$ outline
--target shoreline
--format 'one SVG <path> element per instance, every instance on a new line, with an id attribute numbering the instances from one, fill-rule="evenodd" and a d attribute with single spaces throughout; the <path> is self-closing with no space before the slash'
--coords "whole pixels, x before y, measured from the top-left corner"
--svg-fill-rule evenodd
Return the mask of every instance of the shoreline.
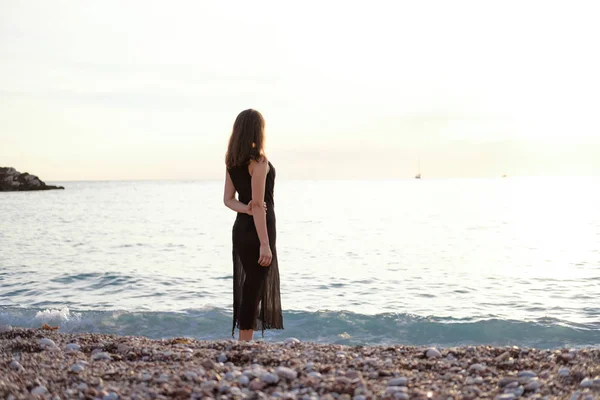
<path id="1" fill-rule="evenodd" d="M 486 398 L 503 400 L 525 396 L 536 398 L 586 400 L 600 397 L 600 349 L 556 350 L 539 350 L 514 347 L 470 346 L 439 349 L 403 346 L 351 346 L 305 343 L 290 338 L 284 343 L 240 343 L 232 340 L 220 341 L 201 341 L 184 338 L 154 340 L 142 337 L 84 333 L 72 334 L 43 329 L 5 328 L 0 331 L 0 370 L 5 371 L 0 378 L 0 399 L 38 398 L 141 399 L 145 398 L 166 399 L 224 398 L 343 399 L 465 399 Z"/>

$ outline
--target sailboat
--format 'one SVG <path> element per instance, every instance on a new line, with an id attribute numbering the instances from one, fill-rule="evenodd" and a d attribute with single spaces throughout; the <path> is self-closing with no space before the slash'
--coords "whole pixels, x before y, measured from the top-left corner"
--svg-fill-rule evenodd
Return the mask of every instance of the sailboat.
<path id="1" fill-rule="evenodd" d="M 419 179 L 423 178 L 421 176 L 420 159 L 419 162 L 419 166 L 417 176 L 416 174 L 415 179 Z"/>

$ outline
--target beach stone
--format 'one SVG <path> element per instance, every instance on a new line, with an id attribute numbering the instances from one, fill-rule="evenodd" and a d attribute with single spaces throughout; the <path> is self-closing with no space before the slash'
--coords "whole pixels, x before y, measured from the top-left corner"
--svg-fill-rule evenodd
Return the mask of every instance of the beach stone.
<path id="1" fill-rule="evenodd" d="M 313 371 L 306 375 L 311 378 L 321 379 L 322 378 L 322 374 L 318 372 L 314 371 Z"/>
<path id="2" fill-rule="evenodd" d="M 495 397 L 495 400 L 512 400 L 516 398 L 515 394 L 509 393 L 504 393 L 506 394 L 502 394 Z"/>
<path id="3" fill-rule="evenodd" d="M 75 373 L 79 373 L 85 370 L 85 367 L 77 362 L 70 367 L 70 371 Z"/>
<path id="4" fill-rule="evenodd" d="M 119 399 L 119 395 L 115 392 L 109 392 L 108 394 L 104 395 L 102 399 L 105 400 L 117 400 Z"/>
<path id="5" fill-rule="evenodd" d="M 243 386 L 248 386 L 250 379 L 245 375 L 241 375 L 239 378 L 239 383 Z"/>
<path id="6" fill-rule="evenodd" d="M 580 396 L 581 396 L 581 392 L 579 391 L 574 392 L 571 396 L 570 399 L 571 400 L 579 400 Z"/>
<path id="7" fill-rule="evenodd" d="M 484 379 L 483 378 L 478 376 L 479 377 L 475 377 L 474 382 L 474 384 L 480 385 L 484 383 Z"/>
<path id="8" fill-rule="evenodd" d="M 48 338 L 42 338 L 39 343 L 41 348 L 44 349 L 55 347 L 57 347 L 54 341 Z"/>
<path id="9" fill-rule="evenodd" d="M 112 360 L 112 358 L 109 353 L 100 351 L 92 355 L 92 360 L 94 361 L 98 361 L 102 360 L 103 361 L 107 361 Z"/>
<path id="10" fill-rule="evenodd" d="M 519 377 L 525 377 L 530 378 L 537 377 L 537 375 L 535 372 L 531 371 L 520 371 L 518 374 Z"/>
<path id="11" fill-rule="evenodd" d="M 225 353 L 221 353 L 218 357 L 217 360 L 218 362 L 222 363 L 226 362 L 228 358 L 227 359 L 227 355 Z"/>
<path id="12" fill-rule="evenodd" d="M 263 389 L 266 385 L 265 383 L 257 379 L 251 381 L 249 385 L 250 390 L 257 391 L 259 391 Z"/>
<path id="13" fill-rule="evenodd" d="M 570 369 L 565 367 L 561 367 L 558 372 L 559 376 L 564 377 L 568 377 L 570 374 Z"/>
<path id="14" fill-rule="evenodd" d="M 293 338 L 289 338 L 285 339 L 284 343 L 289 345 L 290 344 L 296 344 L 300 343 L 300 340 L 296 338 L 292 337 Z"/>
<path id="15" fill-rule="evenodd" d="M 399 378 L 390 379 L 392 380 L 388 381 L 387 385 L 393 387 L 407 386 L 408 382 L 408 379 L 405 377 L 397 377 Z"/>
<path id="16" fill-rule="evenodd" d="M 510 353 L 508 350 L 497 357 L 496 358 L 495 360 L 498 362 L 506 361 L 506 360 L 510 359 Z"/>
<path id="17" fill-rule="evenodd" d="M 438 350 L 434 348 L 428 348 L 425 353 L 426 357 L 430 359 L 437 358 L 441 358 L 442 356 L 442 355 L 439 350 Z"/>
<path id="18" fill-rule="evenodd" d="M 66 345 L 66 351 L 71 352 L 78 352 L 80 351 L 80 347 L 78 344 L 74 343 L 70 343 Z"/>
<path id="19" fill-rule="evenodd" d="M 386 389 L 386 393 L 389 394 L 393 394 L 397 392 L 401 392 L 406 393 L 408 389 L 404 386 L 388 386 Z"/>
<path id="20" fill-rule="evenodd" d="M 198 375 L 196 372 L 192 371 L 186 371 L 184 374 L 185 379 L 192 382 L 198 379 Z"/>
<path id="21" fill-rule="evenodd" d="M 13 330 L 12 326 L 8 325 L 0 325 L 0 333 L 4 333 L 9 332 Z"/>
<path id="22" fill-rule="evenodd" d="M 409 396 L 407 393 L 401 392 L 395 392 L 392 397 L 395 399 L 402 400 L 409 400 Z"/>
<path id="23" fill-rule="evenodd" d="M 298 375 L 296 371 L 287 367 L 281 366 L 276 368 L 275 372 L 278 376 L 289 380 L 293 380 L 297 378 Z"/>
<path id="24" fill-rule="evenodd" d="M 363 395 L 357 395 L 353 397 L 353 400 L 366 400 L 368 399 L 367 396 Z"/>
<path id="25" fill-rule="evenodd" d="M 475 363 L 477 364 L 473 364 L 469 367 L 469 371 L 472 371 L 481 372 L 486 370 L 486 366 L 482 365 L 483 364 Z"/>
<path id="26" fill-rule="evenodd" d="M 582 380 L 580 384 L 580 387 L 585 388 L 589 388 L 593 386 L 593 380 L 588 378 L 586 378 Z"/>
<path id="27" fill-rule="evenodd" d="M 524 389 L 527 391 L 534 391 L 538 390 L 541 386 L 541 383 L 538 378 L 533 378 L 525 385 Z"/>
<path id="28" fill-rule="evenodd" d="M 499 380 L 498 385 L 502 388 L 515 383 L 518 385 L 518 379 L 515 377 L 504 377 Z"/>
<path id="29" fill-rule="evenodd" d="M 279 380 L 279 379 L 278 375 L 270 373 L 267 373 L 263 375 L 261 379 L 264 383 L 269 384 L 276 384 Z"/>
<path id="30" fill-rule="evenodd" d="M 86 383 L 82 382 L 83 383 L 80 383 L 77 387 L 78 390 L 82 391 L 86 391 L 88 389 L 88 385 Z"/>
<path id="31" fill-rule="evenodd" d="M 218 390 L 220 394 L 225 394 L 230 391 L 230 386 L 226 384 L 219 386 Z"/>
<path id="32" fill-rule="evenodd" d="M 37 386 L 37 387 L 31 390 L 31 394 L 35 396 L 38 395 L 46 395 L 48 392 L 47 388 L 44 386 Z"/>
<path id="33" fill-rule="evenodd" d="M 242 390 L 240 388 L 236 387 L 231 387 L 229 391 L 231 395 L 236 396 L 242 396 Z"/>
<path id="34" fill-rule="evenodd" d="M 10 368 L 14 370 L 19 372 L 23 372 L 25 370 L 23 366 L 16 360 L 14 360 L 9 364 Z"/>

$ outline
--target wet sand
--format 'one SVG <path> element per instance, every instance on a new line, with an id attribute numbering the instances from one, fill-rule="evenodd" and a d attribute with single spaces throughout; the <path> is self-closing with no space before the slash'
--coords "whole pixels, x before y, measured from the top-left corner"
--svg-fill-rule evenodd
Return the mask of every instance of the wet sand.
<path id="1" fill-rule="evenodd" d="M 435 349 L 399 346 L 348 346 L 305 343 L 290 339 L 284 343 L 240 343 L 233 341 L 200 341 L 181 338 L 164 340 L 96 334 L 66 334 L 48 330 L 0 327 L 0 399 L 7 399 L 187 399 L 217 398 L 344 399 L 508 399 L 519 398 L 600 399 L 600 349 L 550 350 L 482 346 Z"/>

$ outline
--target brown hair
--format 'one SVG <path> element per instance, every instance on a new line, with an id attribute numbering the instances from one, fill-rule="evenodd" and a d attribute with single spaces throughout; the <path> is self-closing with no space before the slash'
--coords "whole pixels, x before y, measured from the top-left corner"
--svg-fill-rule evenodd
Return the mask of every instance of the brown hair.
<path id="1" fill-rule="evenodd" d="M 264 150 L 265 134 L 264 136 L 265 122 L 263 116 L 257 111 L 253 109 L 248 109 L 241 112 L 237 117 L 234 123 L 232 133 L 230 138 L 226 155 L 226 166 L 229 168 L 248 165 L 251 160 L 259 161 L 264 155 Z"/>

